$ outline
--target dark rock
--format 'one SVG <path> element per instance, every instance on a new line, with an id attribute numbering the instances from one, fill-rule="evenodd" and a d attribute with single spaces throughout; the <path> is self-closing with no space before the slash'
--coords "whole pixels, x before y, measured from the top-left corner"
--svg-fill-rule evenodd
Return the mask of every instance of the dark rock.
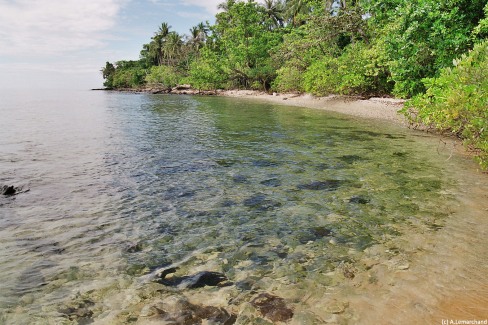
<path id="1" fill-rule="evenodd" d="M 277 245 L 279 246 L 273 248 L 271 251 L 275 254 L 280 258 L 286 258 L 288 255 L 288 248 L 285 247 L 281 245 Z"/>
<path id="2" fill-rule="evenodd" d="M 252 162 L 253 166 L 258 167 L 274 167 L 278 165 L 278 163 L 273 161 L 265 160 L 256 160 Z"/>
<path id="3" fill-rule="evenodd" d="M 175 228 L 170 225 L 164 224 L 162 224 L 157 227 L 158 234 L 165 234 L 167 235 L 174 236 L 178 234 L 178 232 Z"/>
<path id="4" fill-rule="evenodd" d="M 314 241 L 318 238 L 313 234 L 310 232 L 305 230 L 297 233 L 296 236 L 297 240 L 302 244 L 305 244 L 309 242 Z"/>
<path id="5" fill-rule="evenodd" d="M 342 185 L 343 181 L 339 180 L 328 180 L 324 181 L 314 181 L 310 183 L 306 184 L 301 184 L 297 186 L 298 189 L 303 190 L 317 190 L 334 191 L 336 190 Z"/>
<path id="6" fill-rule="evenodd" d="M 168 200 L 176 198 L 187 198 L 192 197 L 197 193 L 195 192 L 197 191 L 188 189 L 172 187 L 167 190 L 165 195 L 164 198 Z"/>
<path id="7" fill-rule="evenodd" d="M 171 89 L 154 89 L 149 92 L 152 94 L 165 94 L 171 92 Z"/>
<path id="8" fill-rule="evenodd" d="M 311 229 L 312 234 L 319 238 L 330 236 L 332 235 L 332 230 L 322 226 L 318 226 Z"/>
<path id="9" fill-rule="evenodd" d="M 297 238 L 300 243 L 305 244 L 312 241 L 312 242 L 322 238 L 327 237 L 332 235 L 332 230 L 322 226 L 318 226 L 297 232 Z"/>
<path id="10" fill-rule="evenodd" d="M 254 281 L 250 280 L 243 280 L 235 283 L 235 286 L 240 290 L 244 291 L 248 291 L 252 289 L 254 285 Z"/>
<path id="11" fill-rule="evenodd" d="M 245 206 L 257 209 L 263 211 L 267 211 L 275 208 L 281 206 L 281 203 L 267 199 L 265 195 L 261 194 L 258 194 L 244 200 L 243 203 Z"/>
<path id="12" fill-rule="evenodd" d="M 226 159 L 219 159 L 215 162 L 220 166 L 225 167 L 229 167 L 233 166 L 236 162 L 237 161 Z"/>
<path id="13" fill-rule="evenodd" d="M 157 282 L 169 286 L 178 287 L 181 289 L 190 289 L 199 288 L 207 286 L 216 286 L 223 285 L 227 279 L 225 275 L 221 273 L 215 272 L 205 271 L 199 272 L 193 275 L 187 276 L 180 276 L 182 277 L 174 276 L 167 279 L 166 276 L 176 272 L 178 268 L 172 268 L 162 271 L 160 278 Z"/>
<path id="14" fill-rule="evenodd" d="M 230 325 L 235 323 L 237 318 L 236 314 L 231 314 L 225 309 L 221 307 L 196 305 L 191 303 L 184 298 L 171 298 L 166 300 L 161 306 L 164 310 L 159 309 L 156 317 L 166 322 L 164 324 L 186 325 L 202 324 L 204 319 L 208 321 L 204 323 L 212 324 Z"/>
<path id="15" fill-rule="evenodd" d="M 360 204 L 366 204 L 370 202 L 370 199 L 367 198 L 362 196 L 354 196 L 349 199 L 350 204 L 351 203 Z"/>
<path id="16" fill-rule="evenodd" d="M 2 195 L 9 196 L 15 195 L 17 193 L 18 189 L 13 186 L 10 186 L 6 185 L 2 187 Z"/>
<path id="17" fill-rule="evenodd" d="M 173 88 L 172 90 L 174 91 L 179 90 L 181 91 L 182 90 L 188 90 L 192 89 L 191 86 L 192 85 L 178 85 L 174 87 Z"/>
<path id="18" fill-rule="evenodd" d="M 260 313 L 265 317 L 274 322 L 279 322 L 277 321 L 285 322 L 293 317 L 293 310 L 287 307 L 284 299 L 267 293 L 261 293 L 250 302 L 252 306 L 259 310 Z"/>
<path id="19" fill-rule="evenodd" d="M 198 288 L 206 286 L 216 286 L 227 280 L 226 276 L 224 274 L 216 272 L 203 271 L 195 274 L 185 279 L 181 282 L 181 286 L 185 288 Z"/>
<path id="20" fill-rule="evenodd" d="M 223 201 L 221 206 L 224 207 L 231 207 L 236 205 L 237 203 L 235 201 L 231 200 L 225 200 L 224 203 Z"/>
<path id="21" fill-rule="evenodd" d="M 91 300 L 85 299 L 78 302 L 73 303 L 71 306 L 67 306 L 62 308 L 57 311 L 62 314 L 63 317 L 67 318 L 71 321 L 73 321 L 77 324 L 89 324 L 93 323 L 93 311 L 89 308 L 95 305 Z"/>
<path id="22" fill-rule="evenodd" d="M 0 190 L 1 194 L 7 196 L 12 196 L 17 195 L 21 193 L 25 193 L 30 191 L 30 189 L 23 190 L 23 188 L 21 187 L 17 187 L 10 185 L 5 185 L 0 188 Z"/>
<path id="23" fill-rule="evenodd" d="M 138 242 L 134 243 L 130 243 L 127 248 L 126 251 L 129 253 L 134 253 L 139 252 L 143 250 L 143 246 L 141 242 Z"/>
<path id="24" fill-rule="evenodd" d="M 233 181 L 236 183 L 246 183 L 248 180 L 246 176 L 242 175 L 237 175 L 233 176 Z"/>
<path id="25" fill-rule="evenodd" d="M 395 152 L 394 151 L 393 156 L 399 157 L 403 157 L 402 158 L 407 156 L 408 154 L 405 152 Z"/>
<path id="26" fill-rule="evenodd" d="M 345 155 L 340 157 L 339 158 L 339 159 L 349 164 L 351 164 L 355 162 L 364 160 L 363 158 L 357 155 Z"/>
<path id="27" fill-rule="evenodd" d="M 276 178 L 271 178 L 273 179 L 268 179 L 260 182 L 260 184 L 270 187 L 277 187 L 281 186 L 281 182 L 280 180 Z"/>
<path id="28" fill-rule="evenodd" d="M 248 207 L 254 207 L 258 206 L 263 203 L 266 199 L 266 196 L 262 194 L 257 194 L 243 201 L 243 204 Z"/>

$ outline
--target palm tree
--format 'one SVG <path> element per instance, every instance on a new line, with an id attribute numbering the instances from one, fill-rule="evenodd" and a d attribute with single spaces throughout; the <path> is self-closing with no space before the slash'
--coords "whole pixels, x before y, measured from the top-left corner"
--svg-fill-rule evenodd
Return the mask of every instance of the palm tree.
<path id="1" fill-rule="evenodd" d="M 167 60 L 167 64 L 170 65 L 175 65 L 175 61 L 177 56 L 181 53 L 181 48 L 183 44 L 181 37 L 178 33 L 173 31 L 168 33 L 164 47 L 164 52 Z"/>
<path id="2" fill-rule="evenodd" d="M 163 54 L 164 48 L 164 44 L 165 42 L 162 36 L 158 34 L 155 34 L 152 38 L 152 40 L 149 45 L 149 52 L 155 54 L 157 63 L 158 65 L 162 65 L 163 64 L 164 52 Z"/>
<path id="3" fill-rule="evenodd" d="M 202 22 L 200 22 L 197 26 L 198 29 L 203 37 L 203 41 L 205 41 L 208 35 L 209 30 L 208 25 L 208 21 L 207 24 L 205 24 Z"/>
<path id="4" fill-rule="evenodd" d="M 144 60 L 147 65 L 157 65 L 158 63 L 158 54 L 156 50 L 152 43 L 148 43 L 150 44 L 143 44 L 143 48 L 140 52 L 140 58 Z"/>
<path id="5" fill-rule="evenodd" d="M 193 51 L 198 52 L 199 48 L 203 45 L 203 36 L 202 36 L 200 31 L 198 28 L 198 26 L 192 26 L 194 27 L 190 28 L 190 34 L 189 38 L 188 43 Z"/>
<path id="6" fill-rule="evenodd" d="M 238 1 L 236 0 L 226 0 L 226 1 L 219 4 L 218 5 L 217 7 L 219 10 L 223 10 L 224 12 L 228 12 L 233 5 Z"/>
<path id="7" fill-rule="evenodd" d="M 198 51 L 201 46 L 205 43 L 207 37 L 208 29 L 206 25 L 202 22 L 197 25 L 192 27 L 190 30 L 190 36 L 188 42 L 192 49 L 196 51 Z"/>
<path id="8" fill-rule="evenodd" d="M 283 3 L 279 0 L 264 0 L 264 2 L 262 5 L 265 11 L 266 16 L 268 17 L 273 24 L 273 28 L 279 27 L 283 27 L 284 23 L 283 12 L 284 14 L 284 7 Z"/>
<path id="9" fill-rule="evenodd" d="M 156 33 L 157 34 L 161 36 L 162 38 L 166 38 L 170 32 L 171 26 L 167 24 L 169 23 L 163 22 Z"/>
<path id="10" fill-rule="evenodd" d="M 226 0 L 218 5 L 217 7 L 221 12 L 217 13 L 216 18 L 216 23 L 217 25 L 230 23 L 232 21 L 232 17 L 229 13 L 231 9 L 237 2 L 237 0 Z"/>
<path id="11" fill-rule="evenodd" d="M 303 24 L 304 22 L 300 17 L 301 15 L 306 14 L 309 12 L 309 8 L 305 0 L 286 0 L 285 4 L 286 6 L 286 15 L 288 19 L 291 23 L 293 27 L 297 27 Z"/>
<path id="12" fill-rule="evenodd" d="M 167 23 L 163 22 L 156 33 L 152 38 L 152 40 L 149 45 L 149 52 L 151 55 L 156 57 L 156 61 L 158 65 L 163 65 L 163 61 L 166 55 L 165 53 L 165 46 L 166 40 L 169 34 L 170 34 L 170 30 L 171 26 Z"/>

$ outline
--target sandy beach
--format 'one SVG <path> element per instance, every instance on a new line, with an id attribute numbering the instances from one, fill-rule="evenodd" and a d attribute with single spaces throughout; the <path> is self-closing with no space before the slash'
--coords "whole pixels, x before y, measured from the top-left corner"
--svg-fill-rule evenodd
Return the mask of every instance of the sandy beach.
<path id="1" fill-rule="evenodd" d="M 405 101 L 401 99 L 387 98 L 372 98 L 365 100 L 349 97 L 333 95 L 325 97 L 318 97 L 308 94 L 277 94 L 279 93 L 268 94 L 263 92 L 248 90 L 230 90 L 217 93 L 221 96 L 243 98 L 261 100 L 285 105 L 326 110 L 357 117 L 382 120 L 404 125 L 408 124 L 404 116 L 397 112 L 402 108 Z"/>

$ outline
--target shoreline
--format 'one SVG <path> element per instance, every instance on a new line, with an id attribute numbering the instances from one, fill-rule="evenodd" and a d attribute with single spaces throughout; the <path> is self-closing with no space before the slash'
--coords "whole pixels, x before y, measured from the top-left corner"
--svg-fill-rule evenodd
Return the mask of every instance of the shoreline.
<path id="1" fill-rule="evenodd" d="M 256 99 L 283 105 L 324 110 L 361 118 L 372 119 L 392 122 L 404 126 L 408 126 L 408 122 L 405 117 L 398 112 L 403 106 L 406 100 L 391 98 L 381 98 L 373 97 L 369 99 L 362 99 L 355 97 L 351 97 L 336 95 L 332 95 L 324 97 L 316 97 L 310 94 L 277 93 L 269 94 L 263 92 L 248 90 L 227 90 L 216 93 L 219 96 L 237 98 Z"/>
<path id="2" fill-rule="evenodd" d="M 139 89 L 91 89 L 94 90 L 102 90 L 119 92 L 157 94 L 191 95 L 202 96 L 214 96 L 236 98 L 254 99 L 289 106 L 302 107 L 329 111 L 351 116 L 369 119 L 387 121 L 407 127 L 409 124 L 406 118 L 398 112 L 403 106 L 406 100 L 394 98 L 390 98 L 374 97 L 367 99 L 351 96 L 333 95 L 318 97 L 307 93 L 303 94 L 293 93 L 275 93 L 269 94 L 263 91 L 251 90 L 228 90 L 202 91 L 191 88 L 189 85 L 180 85 L 170 89 L 166 89 L 155 87 L 151 87 Z"/>

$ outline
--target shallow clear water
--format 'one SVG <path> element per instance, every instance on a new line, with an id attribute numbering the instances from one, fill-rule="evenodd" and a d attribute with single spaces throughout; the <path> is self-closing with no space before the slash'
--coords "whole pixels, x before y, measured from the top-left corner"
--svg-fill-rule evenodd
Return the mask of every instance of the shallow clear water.
<path id="1" fill-rule="evenodd" d="M 213 300 L 238 314 L 254 292 L 280 293 L 294 307 L 296 323 L 319 323 L 325 319 L 306 312 L 314 308 L 292 297 L 340 288 L 340 282 L 360 272 L 363 253 L 378 247 L 389 247 L 393 256 L 398 257 L 397 239 L 421 231 L 427 237 L 441 230 L 460 204 L 456 199 L 461 176 L 453 173 L 453 164 L 471 164 L 459 158 L 450 158 L 437 138 L 393 126 L 354 120 L 320 111 L 294 108 L 238 99 L 92 92 L 74 92 L 61 94 L 4 94 L 0 106 L 0 184 L 20 186 L 31 191 L 11 197 L 0 196 L 0 320 L 7 323 L 80 322 L 116 323 L 142 321 L 141 308 L 158 296 L 146 292 L 153 284 L 154 271 L 178 265 L 181 276 L 205 270 L 223 272 L 233 284 L 221 292 L 214 288 L 191 292 L 177 292 L 160 284 L 158 295 L 192 297 L 203 304 Z M 67 312 L 67 306 L 80 297 L 91 303 Z M 397 258 L 398 270 L 407 270 L 406 261 Z M 344 314 L 330 309 L 329 315 Z"/>

